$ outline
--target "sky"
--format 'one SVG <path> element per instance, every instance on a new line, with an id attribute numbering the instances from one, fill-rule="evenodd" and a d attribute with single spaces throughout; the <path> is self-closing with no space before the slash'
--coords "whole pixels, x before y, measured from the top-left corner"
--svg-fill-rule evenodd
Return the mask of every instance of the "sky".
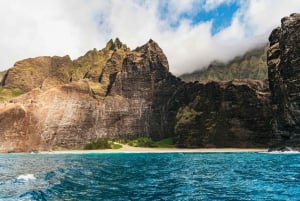
<path id="1" fill-rule="evenodd" d="M 0 71 L 12 67 L 16 61 L 30 57 L 45 56 L 63 56 L 69 54 L 73 60 L 94 48 L 102 49 L 109 39 L 118 37 L 124 44 L 133 49 L 144 44 L 151 38 L 159 44 L 168 58 L 171 72 L 176 75 L 195 71 L 205 67 L 214 60 L 227 61 L 245 52 L 250 49 L 268 42 L 268 37 L 273 28 L 280 26 L 280 19 L 293 13 L 300 12 L 300 0 L 42 0 L 0 0 Z"/>

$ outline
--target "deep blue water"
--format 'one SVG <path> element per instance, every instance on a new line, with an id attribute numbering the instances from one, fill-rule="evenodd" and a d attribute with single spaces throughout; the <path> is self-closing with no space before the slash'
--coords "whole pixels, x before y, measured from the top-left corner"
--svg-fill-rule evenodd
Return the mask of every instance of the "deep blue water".
<path id="1" fill-rule="evenodd" d="M 136 200 L 140 201 L 147 200 L 213 200 L 300 200 L 300 154 L 277 154 L 255 153 L 172 153 L 170 154 L 69 154 L 64 155 L 20 154 L 0 154 L 0 200 L 123 200 Z"/>

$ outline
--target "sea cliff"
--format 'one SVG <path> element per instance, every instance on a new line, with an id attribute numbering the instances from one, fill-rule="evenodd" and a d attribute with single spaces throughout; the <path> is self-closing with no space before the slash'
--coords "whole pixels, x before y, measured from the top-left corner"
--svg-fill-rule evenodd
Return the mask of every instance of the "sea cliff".
<path id="1" fill-rule="evenodd" d="M 270 46 L 268 53 L 267 62 L 269 67 L 268 69 L 269 85 L 271 93 L 271 100 L 273 112 L 274 112 L 272 121 L 273 131 L 276 135 L 277 144 L 276 142 L 272 148 L 279 149 L 286 149 L 286 147 L 291 147 L 299 150 L 300 146 L 300 67 L 300 14 L 292 14 L 288 17 L 281 18 L 281 27 L 274 29 L 269 38 Z"/>
<path id="2" fill-rule="evenodd" d="M 289 17 L 283 18 L 281 27 L 274 30 L 270 37 L 270 47 L 268 51 L 269 80 L 237 79 L 229 81 L 214 81 L 203 83 L 186 83 L 170 73 L 168 61 L 163 51 L 156 42 L 150 40 L 144 45 L 131 50 L 118 39 L 110 40 L 104 48 L 100 50 L 94 49 L 75 60 L 71 60 L 69 56 L 59 57 L 43 57 L 31 58 L 19 61 L 2 76 L 0 95 L 0 152 L 20 152 L 50 150 L 58 148 L 77 149 L 100 138 L 134 139 L 140 137 L 148 137 L 155 140 L 172 137 L 178 147 L 217 147 L 260 148 L 290 146 L 299 147 L 299 95 L 298 84 L 300 75 L 297 69 L 299 67 L 300 21 L 299 14 L 293 14 Z"/>

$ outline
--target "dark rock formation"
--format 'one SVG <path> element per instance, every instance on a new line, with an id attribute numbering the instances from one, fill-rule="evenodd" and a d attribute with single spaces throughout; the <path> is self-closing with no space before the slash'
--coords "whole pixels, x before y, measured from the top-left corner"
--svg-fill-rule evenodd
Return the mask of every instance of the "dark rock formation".
<path id="1" fill-rule="evenodd" d="M 182 106 L 176 115 L 177 119 L 177 123 L 175 129 L 175 134 L 177 138 L 179 146 L 184 147 L 268 147 L 271 143 L 272 136 L 271 127 L 271 110 L 269 102 L 269 94 L 266 82 L 262 81 L 246 80 L 234 80 L 226 82 L 211 82 L 204 84 L 190 83 L 185 85 L 182 91 L 188 99 L 187 104 Z"/>
<path id="2" fill-rule="evenodd" d="M 273 148 L 288 146 L 294 147 L 300 149 L 300 72 L 300 14 L 293 14 L 288 17 L 284 17 L 281 21 L 281 27 L 274 29 L 269 38 L 270 43 L 270 47 L 268 51 L 268 69 L 270 90 L 272 94 L 271 99 L 274 112 L 274 119 L 273 123 L 274 131 L 276 134 L 276 142 Z"/>
<path id="3" fill-rule="evenodd" d="M 1 71 L 0 74 L 0 86 L 2 86 L 2 81 L 4 77 L 4 76 L 6 73 L 6 71 Z"/>
<path id="4" fill-rule="evenodd" d="M 175 103 L 176 98 L 174 95 L 182 82 L 169 73 L 169 67 L 167 59 L 160 47 L 154 41 L 150 40 L 146 45 L 139 47 L 126 56 L 123 62 L 122 71 L 116 74 L 114 82 L 111 88 L 111 94 L 115 95 L 119 95 L 131 101 L 131 105 L 133 106 L 133 113 L 137 113 L 136 126 L 138 129 L 139 136 L 149 136 L 155 139 L 161 139 L 167 137 L 173 136 L 175 122 L 176 120 L 175 115 L 180 105 Z"/>

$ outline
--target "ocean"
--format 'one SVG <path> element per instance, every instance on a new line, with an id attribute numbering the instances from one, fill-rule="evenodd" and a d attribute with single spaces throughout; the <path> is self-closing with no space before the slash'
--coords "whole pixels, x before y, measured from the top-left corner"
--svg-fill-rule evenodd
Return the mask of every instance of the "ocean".
<path id="1" fill-rule="evenodd" d="M 116 153 L 110 154 L 0 154 L 0 200 L 10 201 L 23 200 L 36 200 L 40 201 L 51 200 L 88 200 L 92 201 L 99 200 L 134 200 L 138 201 L 167 200 L 173 201 L 196 200 L 300 200 L 300 154 L 239 153 Z"/>

